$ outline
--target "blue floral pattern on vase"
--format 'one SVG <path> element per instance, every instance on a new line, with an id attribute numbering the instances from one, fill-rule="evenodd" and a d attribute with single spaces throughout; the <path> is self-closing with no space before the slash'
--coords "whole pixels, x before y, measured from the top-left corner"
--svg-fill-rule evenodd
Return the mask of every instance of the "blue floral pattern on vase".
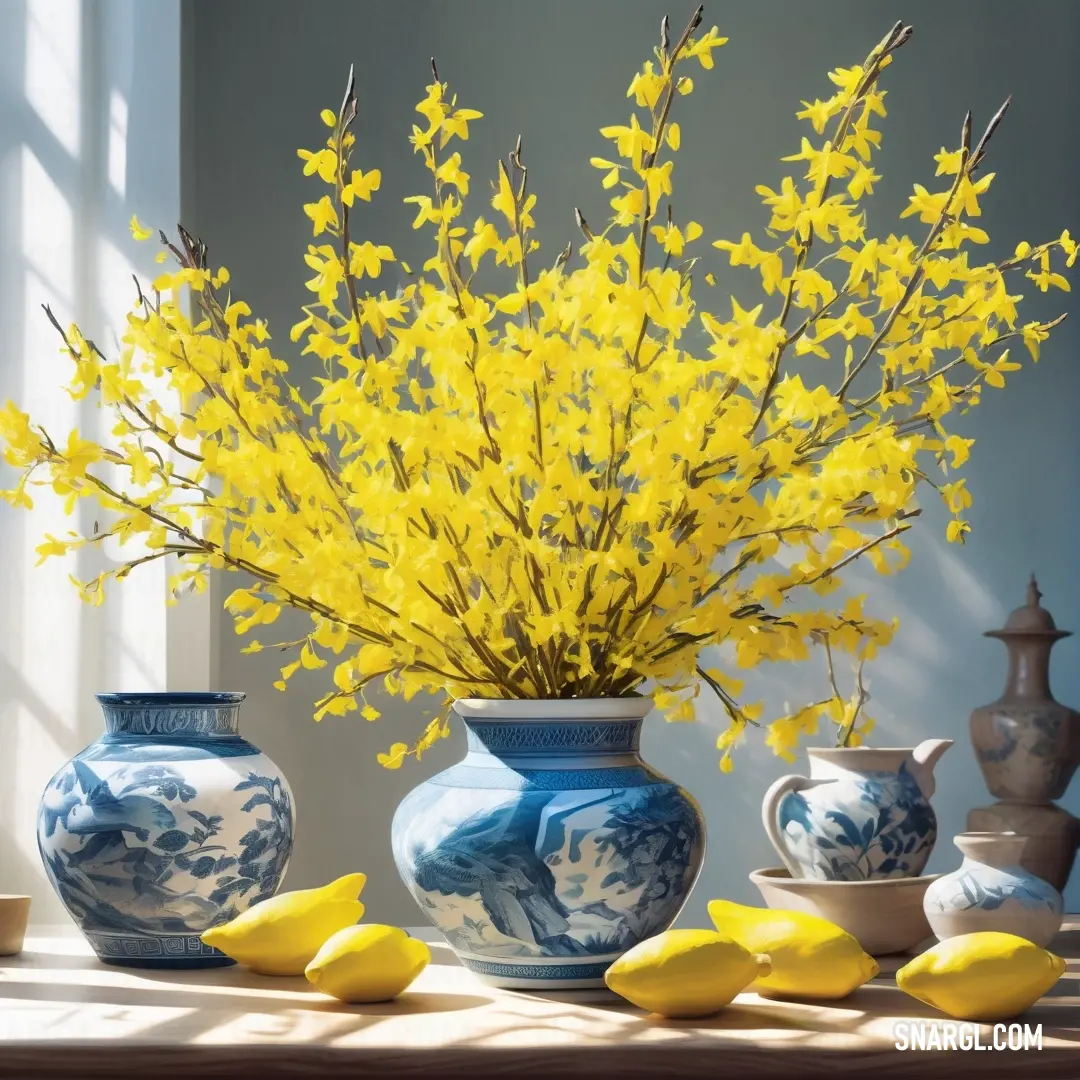
<path id="1" fill-rule="evenodd" d="M 957 836 L 954 841 L 965 856 L 961 867 L 931 884 L 924 898 L 924 911 L 936 935 L 943 939 L 961 934 L 983 931 L 1001 931 L 1025 937 L 1042 946 L 1048 945 L 1061 926 L 1064 907 L 1061 895 L 1052 885 L 1028 871 L 1019 862 L 1025 842 L 1025 837 L 1007 833 L 965 833 Z"/>
<path id="2" fill-rule="evenodd" d="M 55 774 L 44 793 L 38 815 L 38 845 L 49 880 L 101 959 L 121 965 L 178 967 L 223 965 L 232 962 L 198 940 L 203 932 L 275 893 L 284 876 L 292 846 L 293 822 L 292 798 L 286 781 L 271 760 L 237 734 L 236 715 L 242 695 L 102 695 L 108 731 Z M 190 725 L 176 718 L 187 710 Z M 142 709 L 131 701 L 151 702 Z"/>
<path id="3" fill-rule="evenodd" d="M 941 886 L 927 896 L 926 904 L 929 908 L 939 911 L 966 911 L 976 908 L 986 911 L 995 911 L 1011 900 L 1026 910 L 1061 912 L 1061 896 L 1047 883 L 1030 874 L 1016 874 L 985 867 L 972 868 L 966 869 L 941 879 Z"/>
<path id="4" fill-rule="evenodd" d="M 807 876 L 849 881 L 920 875 L 937 839 L 936 817 L 928 799 L 905 763 L 895 771 L 864 771 L 803 791 L 791 791 L 779 802 L 778 823 L 790 857 L 805 869 Z"/>
<path id="5" fill-rule="evenodd" d="M 638 942 L 669 927 L 681 909 L 698 874 L 704 854 L 704 824 L 697 806 L 678 786 L 650 769 L 637 755 L 637 739 L 645 704 L 635 718 L 594 724 L 551 721 L 485 723 L 466 716 L 470 746 L 468 758 L 421 785 L 402 802 L 393 820 L 392 843 L 398 870 L 426 916 L 441 931 L 464 964 L 480 976 L 505 986 L 602 985 L 603 972 L 617 957 Z"/>

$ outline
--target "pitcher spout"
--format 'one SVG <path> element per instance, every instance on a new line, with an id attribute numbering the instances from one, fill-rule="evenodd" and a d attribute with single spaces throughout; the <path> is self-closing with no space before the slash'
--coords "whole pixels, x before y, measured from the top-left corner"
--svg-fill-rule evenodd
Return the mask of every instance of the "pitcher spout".
<path id="1" fill-rule="evenodd" d="M 920 743 L 912 752 L 912 763 L 911 770 L 920 788 L 927 799 L 931 798 L 935 790 L 934 768 L 941 757 L 953 744 L 954 740 L 948 739 L 928 739 Z"/>

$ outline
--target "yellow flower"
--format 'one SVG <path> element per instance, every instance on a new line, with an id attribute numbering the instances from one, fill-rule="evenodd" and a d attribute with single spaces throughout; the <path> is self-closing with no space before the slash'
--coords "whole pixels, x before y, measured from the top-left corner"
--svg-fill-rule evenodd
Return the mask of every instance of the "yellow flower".
<path id="1" fill-rule="evenodd" d="M 138 220 L 137 215 L 132 215 L 129 225 L 131 234 L 135 240 L 142 241 L 150 238 L 153 234 L 153 230 L 142 225 Z"/>
<path id="2" fill-rule="evenodd" d="M 324 196 L 316 203 L 304 204 L 304 212 L 313 222 L 313 234 L 318 236 L 329 227 L 336 229 L 338 225 L 337 210 L 328 196 Z"/>
<path id="3" fill-rule="evenodd" d="M 675 225 L 661 226 L 654 226 L 651 231 L 664 250 L 676 257 L 681 257 L 684 251 L 685 245 L 700 237 L 704 233 L 701 225 L 696 222 L 689 222 L 684 233 Z"/>
<path id="4" fill-rule="evenodd" d="M 300 158 L 305 161 L 304 175 L 308 176 L 317 173 L 325 183 L 333 183 L 337 172 L 337 157 L 329 148 L 314 152 L 301 149 L 296 152 Z"/>
<path id="5" fill-rule="evenodd" d="M 388 753 L 379 753 L 377 756 L 378 763 L 384 767 L 390 769 L 395 769 L 400 767 L 408 750 L 407 744 L 399 742 L 395 742 L 391 747 Z"/>
<path id="6" fill-rule="evenodd" d="M 948 151 L 944 146 L 934 159 L 939 165 L 934 175 L 954 175 L 960 171 L 963 159 L 963 150 Z"/>
<path id="7" fill-rule="evenodd" d="M 392 249 L 386 245 L 376 245 L 366 240 L 363 244 L 352 246 L 351 251 L 350 273 L 357 278 L 366 275 L 373 278 L 378 276 L 381 272 L 383 262 L 394 261 L 394 255 Z"/>
<path id="8" fill-rule="evenodd" d="M 349 182 L 342 190 L 341 198 L 346 206 L 351 206 L 355 197 L 365 201 L 370 201 L 374 191 L 378 190 L 381 184 L 381 172 L 377 168 L 365 173 L 359 170 L 353 171 Z"/>
<path id="9" fill-rule="evenodd" d="M 686 57 L 696 57 L 703 68 L 711 70 L 714 66 L 714 60 L 712 56 L 712 51 L 728 42 L 728 38 L 719 36 L 718 28 L 714 26 L 710 30 L 695 41 L 692 41 L 686 51 Z"/>
<path id="10" fill-rule="evenodd" d="M 827 101 L 816 99 L 813 103 L 802 101 L 803 109 L 796 113 L 797 118 L 810 120 L 816 133 L 822 134 L 829 119 L 838 112 L 842 106 L 839 99 L 831 99 Z"/>
<path id="11" fill-rule="evenodd" d="M 1065 229 L 1061 234 L 1057 242 L 1067 257 L 1066 261 L 1066 265 L 1070 267 L 1074 264 L 1080 247 L 1071 237 L 1069 230 Z"/>
<path id="12" fill-rule="evenodd" d="M 852 199 L 856 201 L 862 198 L 864 194 L 873 194 L 873 185 L 882 177 L 865 164 L 857 165 L 847 186 L 848 193 Z"/>
<path id="13" fill-rule="evenodd" d="M 937 221 L 945 208 L 949 198 L 949 192 L 941 192 L 932 194 L 923 186 L 916 183 L 914 187 L 915 194 L 909 198 L 909 206 L 900 214 L 901 218 L 918 213 L 920 221 L 931 224 Z"/>
<path id="14" fill-rule="evenodd" d="M 600 131 L 615 152 L 593 158 L 612 212 L 582 207 L 579 243 L 545 254 L 534 235 L 537 198 L 521 147 L 506 157 L 479 198 L 453 139 L 467 140 L 479 112 L 462 106 L 438 77 L 424 90 L 408 140 L 424 164 L 424 188 L 407 198 L 425 253 L 383 289 L 377 281 L 395 251 L 360 231 L 369 214 L 349 213 L 381 188 L 381 170 L 355 168 L 355 135 L 326 108 L 317 150 L 297 152 L 311 183 L 307 295 L 288 337 L 317 365 L 289 367 L 264 321 L 233 291 L 228 271 L 184 260 L 143 288 L 115 348 L 102 349 L 52 317 L 69 366 L 63 389 L 104 408 L 100 440 L 45 429 L 11 402 L 0 413 L 4 461 L 15 471 L 4 501 L 28 509 L 37 490 L 96 528 L 44 537 L 39 555 L 61 555 L 111 537 L 133 554 L 79 586 L 90 604 L 146 561 L 168 560 L 170 590 L 205 591 L 211 571 L 245 575 L 226 603 L 239 634 L 259 633 L 246 651 L 280 650 L 279 690 L 304 671 L 324 673 L 313 716 L 380 719 L 367 697 L 373 687 L 409 699 L 598 697 L 650 692 L 668 720 L 726 715 L 716 746 L 723 772 L 753 728 L 783 758 L 829 723 L 853 746 L 871 730 L 861 694 L 828 696 L 766 718 L 760 703 L 746 704 L 731 668 L 806 661 L 816 643 L 860 663 L 888 645 L 897 627 L 837 592 L 855 559 L 882 575 L 903 569 L 924 479 L 940 468 L 949 542 L 964 542 L 971 495 L 961 474 L 972 444 L 950 426 L 1017 369 L 1006 348 L 1017 337 L 1035 360 L 1057 323 L 1020 319 L 1024 274 L 1041 289 L 1063 288 L 1079 249 L 1067 231 L 997 264 L 977 256 L 989 233 L 973 224 L 992 174 L 975 173 L 962 150 L 944 149 L 934 159 L 951 188 L 938 194 L 917 183 L 903 217 L 925 222 L 910 235 L 872 232 L 866 204 L 879 180 L 873 119 L 886 115 L 879 77 L 896 51 L 887 38 L 864 64 L 835 68 L 825 90 L 799 113 L 818 132 L 784 160 L 806 166 L 755 187 L 765 207 L 732 238 L 691 250 L 703 226 L 675 220 L 681 186 L 674 159 L 691 134 L 680 111 L 697 63 L 708 70 L 723 37 L 691 27 L 636 70 L 628 95 L 639 112 Z M 449 731 L 445 708 L 377 756 L 390 769 L 433 748 Z M 266 641 L 287 606 L 311 616 L 292 641 Z M 710 311 L 700 290 L 733 279 Z"/>
<path id="15" fill-rule="evenodd" d="M 627 98 L 634 97 L 637 106 L 652 109 L 657 103 L 665 85 L 663 77 L 654 72 L 653 64 L 650 60 L 644 66 L 643 70 L 635 75 L 626 93 Z"/>
<path id="16" fill-rule="evenodd" d="M 641 166 L 642 156 L 654 149 L 655 141 L 652 135 L 642 129 L 638 123 L 636 114 L 631 114 L 629 125 L 610 125 L 600 129 L 601 135 L 616 142 L 617 150 L 620 156 L 630 160 L 635 170 L 639 170 Z"/>
<path id="17" fill-rule="evenodd" d="M 451 138 L 455 136 L 460 138 L 464 141 L 469 139 L 468 126 L 469 121 L 482 118 L 483 114 L 478 111 L 470 109 L 457 109 L 446 118 L 442 125 L 442 146 Z"/>
<path id="18" fill-rule="evenodd" d="M 970 531 L 970 525 L 968 522 L 958 519 L 951 520 L 947 527 L 947 540 L 952 543 L 963 543 L 966 536 Z"/>

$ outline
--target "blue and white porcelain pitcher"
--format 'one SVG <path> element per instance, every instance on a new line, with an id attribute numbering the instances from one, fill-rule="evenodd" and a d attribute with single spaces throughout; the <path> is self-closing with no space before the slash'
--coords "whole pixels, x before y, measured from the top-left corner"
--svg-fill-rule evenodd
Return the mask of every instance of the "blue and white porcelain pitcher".
<path id="1" fill-rule="evenodd" d="M 925 866 L 936 839 L 936 819 L 930 803 L 935 787 L 933 771 L 938 759 L 952 744 L 952 740 L 931 738 L 913 749 L 839 748 L 809 748 L 810 778 L 792 774 L 778 779 L 765 794 L 762 817 L 769 838 L 792 877 L 851 881 L 918 876 Z"/>

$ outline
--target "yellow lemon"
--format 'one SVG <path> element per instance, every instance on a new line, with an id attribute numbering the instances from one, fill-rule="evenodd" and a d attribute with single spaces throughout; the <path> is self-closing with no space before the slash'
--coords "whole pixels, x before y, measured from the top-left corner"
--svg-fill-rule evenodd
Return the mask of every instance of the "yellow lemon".
<path id="1" fill-rule="evenodd" d="M 947 939 L 917 957 L 897 972 L 897 984 L 905 993 L 957 1019 L 988 1022 L 1009 1019 L 1025 1011 L 1057 982 L 1067 966 L 1063 959 L 1018 936 L 999 932 L 978 932 Z"/>
<path id="2" fill-rule="evenodd" d="M 685 1018 L 705 1016 L 719 1011 L 759 975 L 768 970 L 768 958 L 754 955 L 735 941 L 711 930 L 668 930 L 638 944 L 617 960 L 606 972 L 605 981 L 609 988 L 640 1008 L 671 1018 Z"/>
<path id="3" fill-rule="evenodd" d="M 208 930 L 201 935 L 201 940 L 259 974 L 285 976 L 301 975 L 326 940 L 339 930 L 357 923 L 364 913 L 365 907 L 357 898 L 366 881 L 366 875 L 357 873 L 344 876 L 321 888 L 281 893 L 250 908 L 229 922 Z"/>
<path id="4" fill-rule="evenodd" d="M 768 954 L 772 971 L 757 978 L 750 989 L 766 997 L 793 997 L 817 999 L 837 999 L 845 997 L 880 972 L 878 963 L 864 951 L 856 938 L 836 925 L 818 916 L 795 911 L 756 908 L 718 899 L 708 903 L 709 915 L 718 931 L 736 941 L 750 952 Z"/>
<path id="5" fill-rule="evenodd" d="M 305 977 L 320 991 L 348 1003 L 368 1003 L 388 1001 L 404 991 L 430 962 L 431 952 L 426 943 L 410 937 L 401 929 L 387 925 L 369 924 L 342 929 L 328 939 L 305 970 Z"/>

